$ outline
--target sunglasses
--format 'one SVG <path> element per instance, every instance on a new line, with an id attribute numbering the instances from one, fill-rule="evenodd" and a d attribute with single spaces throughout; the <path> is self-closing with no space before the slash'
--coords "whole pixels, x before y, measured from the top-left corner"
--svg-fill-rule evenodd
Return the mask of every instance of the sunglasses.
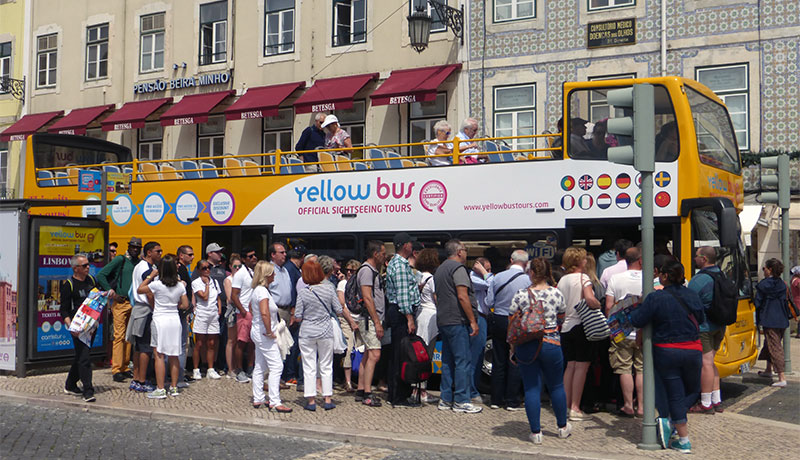
<path id="1" fill-rule="evenodd" d="M 210 266 L 204 266 L 200 268 L 201 271 L 208 270 L 210 270 Z"/>
<path id="2" fill-rule="evenodd" d="M 257 258 L 257 255 L 255 254 L 251 254 L 244 256 L 249 259 L 250 258 Z"/>
<path id="3" fill-rule="evenodd" d="M 194 253 L 185 253 L 187 254 L 183 254 L 190 257 L 194 257 Z"/>
<path id="4" fill-rule="evenodd" d="M 234 269 L 238 269 L 241 268 L 242 265 L 240 264 L 234 264 L 236 265 L 232 265 L 233 270 Z"/>
<path id="5" fill-rule="evenodd" d="M 86 268 L 90 267 L 90 264 L 89 263 L 85 263 L 85 264 L 80 265 L 80 267 Z"/>

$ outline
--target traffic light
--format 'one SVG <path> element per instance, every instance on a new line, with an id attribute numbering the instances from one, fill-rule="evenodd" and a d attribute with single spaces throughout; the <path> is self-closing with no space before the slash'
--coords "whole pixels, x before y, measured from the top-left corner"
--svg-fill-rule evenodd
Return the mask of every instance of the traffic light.
<path id="1" fill-rule="evenodd" d="M 608 148 L 608 160 L 615 163 L 631 165 L 640 172 L 653 172 L 655 168 L 655 125 L 654 88 L 649 84 L 635 84 L 631 87 L 611 90 L 607 94 L 608 103 L 616 108 L 632 109 L 632 116 L 609 118 L 607 126 L 607 132 L 614 135 L 618 138 L 620 146 Z"/>
<path id="2" fill-rule="evenodd" d="M 761 177 L 761 183 L 762 189 L 766 186 L 773 187 L 777 187 L 777 192 L 762 192 L 760 195 L 760 201 L 764 203 L 776 203 L 780 208 L 787 209 L 790 207 L 790 180 L 789 157 L 786 153 L 778 156 L 762 157 L 760 160 L 762 172 Z M 762 174 L 765 168 L 772 169 L 776 169 L 777 174 Z"/>

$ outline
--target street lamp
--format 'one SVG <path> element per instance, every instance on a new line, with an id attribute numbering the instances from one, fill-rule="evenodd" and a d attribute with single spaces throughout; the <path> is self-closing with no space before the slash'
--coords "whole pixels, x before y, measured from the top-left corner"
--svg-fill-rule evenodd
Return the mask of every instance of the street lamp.
<path id="1" fill-rule="evenodd" d="M 429 40 L 432 18 L 427 13 L 424 0 L 416 4 L 414 13 L 408 16 L 410 42 L 413 49 L 420 53 L 427 48 Z M 460 43 L 462 46 L 464 42 L 463 33 L 463 5 L 459 8 L 454 8 L 435 0 L 427 0 L 427 2 L 436 12 L 449 29 L 451 29 L 455 36 L 460 39 Z"/>

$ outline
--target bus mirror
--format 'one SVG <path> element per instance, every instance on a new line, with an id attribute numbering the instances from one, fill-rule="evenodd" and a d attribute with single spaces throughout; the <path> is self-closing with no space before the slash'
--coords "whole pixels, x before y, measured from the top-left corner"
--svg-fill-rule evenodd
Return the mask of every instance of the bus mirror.
<path id="1" fill-rule="evenodd" d="M 736 247 L 739 242 L 739 234 L 738 217 L 735 208 L 727 207 L 720 210 L 719 240 L 722 247 Z"/>

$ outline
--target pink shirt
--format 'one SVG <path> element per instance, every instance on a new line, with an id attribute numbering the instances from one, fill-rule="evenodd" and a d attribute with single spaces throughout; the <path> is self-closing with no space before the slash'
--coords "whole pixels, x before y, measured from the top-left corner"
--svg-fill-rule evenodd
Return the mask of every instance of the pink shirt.
<path id="1" fill-rule="evenodd" d="M 608 283 L 612 276 L 627 271 L 627 264 L 624 259 L 619 261 L 614 265 L 609 267 L 604 270 L 601 276 L 600 281 L 603 287 L 607 289 Z"/>

